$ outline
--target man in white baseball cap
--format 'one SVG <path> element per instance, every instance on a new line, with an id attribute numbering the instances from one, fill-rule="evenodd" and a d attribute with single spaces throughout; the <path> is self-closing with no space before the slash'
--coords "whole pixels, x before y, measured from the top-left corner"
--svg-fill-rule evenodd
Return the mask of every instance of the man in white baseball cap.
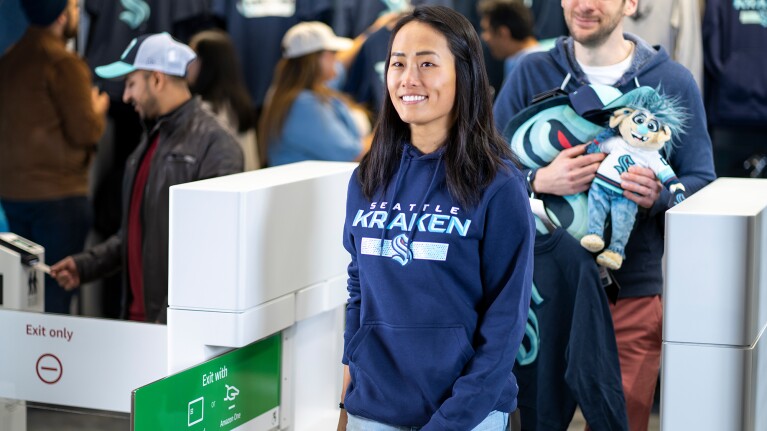
<path id="1" fill-rule="evenodd" d="M 153 119 L 168 112 L 191 98 L 191 93 L 184 78 L 189 64 L 197 57 L 190 47 L 175 40 L 167 33 L 143 35 L 132 40 L 118 61 L 95 68 L 95 73 L 102 78 L 111 79 L 125 78 L 125 89 L 123 93 L 123 102 L 132 104 L 143 120 Z"/>
<path id="2" fill-rule="evenodd" d="M 100 77 L 110 79 L 119 78 L 137 70 L 159 71 L 169 75 L 184 77 L 189 63 L 195 59 L 196 55 L 190 47 L 172 38 L 167 32 L 155 34 L 149 34 L 134 38 L 124 52 L 119 60 L 108 65 L 97 67 L 96 72 Z"/>
<path id="3" fill-rule="evenodd" d="M 131 320 L 166 323 L 168 271 L 169 188 L 174 185 L 241 172 L 244 165 L 242 150 L 234 137 L 204 108 L 199 98 L 193 98 L 184 78 L 189 64 L 196 57 L 191 48 L 175 40 L 167 32 L 142 36 L 133 40 L 117 62 L 94 69 L 96 74 L 107 79 L 125 78 L 124 102 L 132 104 L 144 122 L 142 141 L 127 160 L 123 182 L 123 211 L 120 231 L 103 243 L 77 255 L 66 257 L 51 268 L 51 275 L 66 289 L 73 289 L 82 283 L 109 275 L 122 267 L 124 292 L 123 317 Z"/>

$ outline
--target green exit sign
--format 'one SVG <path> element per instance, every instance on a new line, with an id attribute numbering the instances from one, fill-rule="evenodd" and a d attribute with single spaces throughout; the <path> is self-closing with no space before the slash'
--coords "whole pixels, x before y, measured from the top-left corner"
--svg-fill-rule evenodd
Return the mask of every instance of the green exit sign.
<path id="1" fill-rule="evenodd" d="M 267 425 L 264 429 L 278 425 L 281 349 L 281 337 L 279 334 L 225 354 L 194 367 L 134 390 L 132 394 L 131 426 L 133 431 L 225 431 L 234 429 L 254 419 Z"/>

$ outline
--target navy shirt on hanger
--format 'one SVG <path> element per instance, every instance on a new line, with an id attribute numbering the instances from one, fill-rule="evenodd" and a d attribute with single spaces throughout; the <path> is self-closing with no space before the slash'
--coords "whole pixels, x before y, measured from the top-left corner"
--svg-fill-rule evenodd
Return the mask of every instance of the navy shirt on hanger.
<path id="1" fill-rule="evenodd" d="M 179 23 L 209 13 L 208 0 L 190 0 L 178 1 L 156 0 L 135 0 L 131 2 L 123 2 L 112 0 L 86 0 L 84 9 L 90 16 L 90 29 L 86 45 L 85 56 L 91 68 L 111 63 L 119 58 L 132 39 L 147 33 L 157 33 L 166 31 L 177 37 L 175 26 Z M 106 81 L 100 84 L 101 88 L 109 93 L 110 97 L 119 101 L 122 97 L 123 81 Z"/>
<path id="2" fill-rule="evenodd" d="M 368 37 L 361 47 L 350 67 L 342 90 L 350 95 L 358 102 L 365 105 L 373 112 L 377 113 L 381 106 L 385 92 L 385 66 L 389 40 L 391 32 L 387 27 L 383 27 Z"/>
<path id="3" fill-rule="evenodd" d="M 19 0 L 6 0 L 0 2 L 0 58 L 10 46 L 21 38 L 27 26 L 27 21 L 25 16 L 20 7 Z"/>
<path id="4" fill-rule="evenodd" d="M 342 5 L 336 17 L 335 28 L 335 32 L 340 36 L 354 38 L 366 30 L 377 18 L 386 13 L 400 11 L 406 6 L 407 0 L 340 0 Z M 414 7 L 423 4 L 448 6 L 452 8 L 454 5 L 454 0 L 411 0 L 410 2 Z"/>
<path id="5" fill-rule="evenodd" d="M 523 431 L 546 430 L 566 430 L 578 404 L 592 430 L 628 430 L 616 341 L 607 297 L 601 285 L 597 267 L 591 254 L 563 229 L 558 229 L 550 234 L 536 236 L 534 260 L 533 289 L 525 336 L 513 370 L 519 386 L 518 402 Z"/>
<path id="6" fill-rule="evenodd" d="M 534 29 L 535 36 L 539 39 L 547 39 L 570 35 L 564 17 L 564 13 L 560 2 L 548 0 L 534 0 L 530 8 L 535 20 Z"/>
<path id="7" fill-rule="evenodd" d="M 245 80 L 255 107 L 263 106 L 266 93 L 271 83 L 275 67 L 282 55 L 281 41 L 288 29 L 299 22 L 321 20 L 333 9 L 333 0 L 213 0 L 213 13 L 225 20 L 227 29 L 235 45 L 243 70 Z"/>

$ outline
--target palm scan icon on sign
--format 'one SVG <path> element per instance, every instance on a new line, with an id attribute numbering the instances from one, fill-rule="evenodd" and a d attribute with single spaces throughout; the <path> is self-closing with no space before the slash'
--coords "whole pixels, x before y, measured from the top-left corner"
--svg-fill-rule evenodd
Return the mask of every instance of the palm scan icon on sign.
<path id="1" fill-rule="evenodd" d="M 238 389 L 237 388 L 233 386 L 225 385 L 227 393 L 227 395 L 224 399 L 224 400 L 229 401 L 234 401 L 236 397 L 240 393 Z"/>
<path id="2" fill-rule="evenodd" d="M 203 410 L 204 398 L 203 396 L 188 403 L 188 426 L 194 425 L 202 421 L 204 412 Z"/>

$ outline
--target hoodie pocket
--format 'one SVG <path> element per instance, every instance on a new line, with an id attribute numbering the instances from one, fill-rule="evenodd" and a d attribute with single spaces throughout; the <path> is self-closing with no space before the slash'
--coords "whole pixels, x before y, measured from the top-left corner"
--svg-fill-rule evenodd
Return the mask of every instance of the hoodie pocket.
<path id="1" fill-rule="evenodd" d="M 465 331 L 461 325 L 437 326 L 394 326 L 383 324 L 369 324 L 362 327 L 363 332 L 350 349 L 350 370 L 352 381 L 345 402 L 352 413 L 357 412 L 372 418 L 396 418 L 397 423 L 422 425 L 452 392 L 453 385 L 474 353 Z"/>
<path id="2" fill-rule="evenodd" d="M 370 330 L 370 325 L 360 327 L 357 331 L 352 337 L 346 347 L 346 356 L 351 359 L 356 349 L 360 344 Z"/>

